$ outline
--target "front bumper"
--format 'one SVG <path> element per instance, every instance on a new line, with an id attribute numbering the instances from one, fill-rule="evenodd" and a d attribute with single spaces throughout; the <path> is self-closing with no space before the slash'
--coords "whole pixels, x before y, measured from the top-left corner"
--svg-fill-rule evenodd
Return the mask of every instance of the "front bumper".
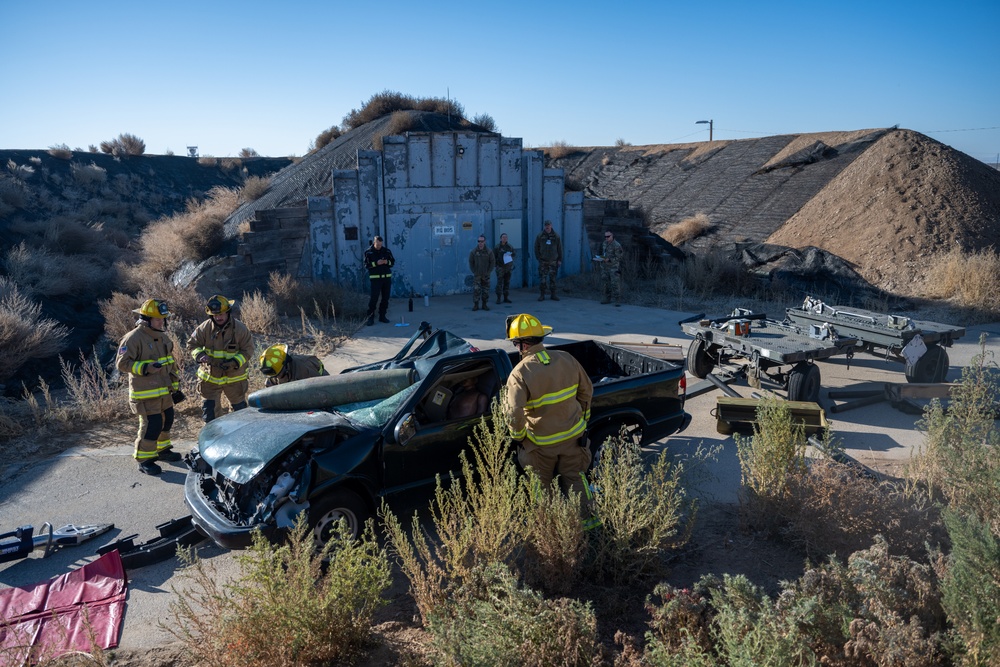
<path id="1" fill-rule="evenodd" d="M 248 526 L 236 525 L 218 513 L 201 491 L 199 473 L 192 471 L 187 474 L 185 482 L 185 503 L 191 513 L 192 521 L 199 531 L 219 545 L 228 549 L 247 549 L 252 543 L 252 533 L 259 529 L 265 537 L 270 538 L 275 530 L 274 526 L 263 524 Z"/>

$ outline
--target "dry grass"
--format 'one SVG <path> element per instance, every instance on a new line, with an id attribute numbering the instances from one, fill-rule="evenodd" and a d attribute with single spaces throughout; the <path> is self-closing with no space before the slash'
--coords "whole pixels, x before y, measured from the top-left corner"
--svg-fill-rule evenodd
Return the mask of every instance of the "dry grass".
<path id="1" fill-rule="evenodd" d="M 100 149 L 103 153 L 110 154 L 116 157 L 122 157 L 139 156 L 144 154 L 146 149 L 145 141 L 135 135 L 128 133 L 123 133 L 111 140 L 100 142 Z"/>
<path id="2" fill-rule="evenodd" d="M 576 148 L 569 145 L 564 141 L 554 141 L 552 146 L 544 149 L 545 156 L 550 159 L 557 159 L 565 157 L 576 151 Z"/>
<path id="3" fill-rule="evenodd" d="M 58 159 L 67 160 L 71 160 L 74 154 L 67 144 L 58 144 L 50 147 L 47 152 L 51 156 Z"/>
<path id="4" fill-rule="evenodd" d="M 205 155 L 198 158 L 198 164 L 205 166 L 213 167 L 217 166 L 218 160 L 214 157 L 209 155 Z"/>
<path id="5" fill-rule="evenodd" d="M 957 248 L 932 260 L 925 285 L 929 296 L 942 299 L 948 299 L 961 306 L 977 311 L 981 311 L 984 321 L 992 321 L 1000 312 L 1000 255 L 991 248 L 967 253 Z"/>
<path id="6" fill-rule="evenodd" d="M 4 352 L 4 363 L 0 365 L 0 382 L 12 377 L 21 366 L 30 359 L 50 357 L 60 352 L 64 347 L 68 331 L 66 327 L 48 318 L 41 316 L 41 303 L 31 302 L 11 279 L 0 275 L 0 347 Z"/>
<path id="7" fill-rule="evenodd" d="M 310 151 L 319 150 L 338 138 L 343 134 L 339 126 L 335 125 L 321 132 L 314 140 Z"/>
<path id="8" fill-rule="evenodd" d="M 687 218 L 669 227 L 659 234 L 663 239 L 676 246 L 697 238 L 712 229 L 712 225 L 707 215 L 703 213 L 698 213 L 695 215 Z"/>
<path id="9" fill-rule="evenodd" d="M 239 158 L 251 158 L 260 157 L 259 153 L 254 149 L 250 147 L 243 147 L 239 153 Z"/>
<path id="10" fill-rule="evenodd" d="M 98 258 L 94 256 L 72 255 L 51 252 L 43 248 L 30 248 L 23 242 L 8 251 L 3 261 L 4 266 L 12 281 L 33 298 L 53 298 L 66 295 L 78 296 L 100 292 L 107 281 L 107 268 L 98 263 Z"/>
<path id="11" fill-rule="evenodd" d="M 270 177 L 249 176 L 244 182 L 244 184 L 240 191 L 241 198 L 245 201 L 255 201 L 265 194 L 270 186 Z"/>
<path id="12" fill-rule="evenodd" d="M 146 300 L 152 298 L 167 301 L 171 316 L 168 326 L 173 330 L 180 330 L 185 323 L 201 321 L 207 317 L 205 313 L 205 299 L 197 293 L 193 287 L 180 287 L 163 278 L 151 279 L 136 295 L 130 295 L 120 292 L 113 292 L 109 299 L 99 302 L 99 310 L 105 321 L 105 333 L 110 340 L 118 341 L 135 326 L 137 315 L 131 311 L 139 306 Z"/>
<path id="13" fill-rule="evenodd" d="M 76 162 L 72 162 L 70 166 L 72 177 L 77 184 L 86 189 L 94 191 L 99 190 L 107 181 L 107 171 L 103 168 L 98 166 L 92 162 L 88 165 Z"/>
<path id="14" fill-rule="evenodd" d="M 343 118 L 342 127 L 349 130 L 394 112 L 409 110 L 418 110 L 449 114 L 456 119 L 464 119 L 465 111 L 461 104 L 453 100 L 438 98 L 418 98 L 386 89 L 374 95 L 359 109 L 353 109 Z"/>
<path id="15" fill-rule="evenodd" d="M 265 297 L 258 289 L 251 294 L 244 293 L 242 302 L 240 306 L 240 318 L 252 333 L 271 333 L 276 329 L 279 323 L 278 313 L 274 303 Z"/>

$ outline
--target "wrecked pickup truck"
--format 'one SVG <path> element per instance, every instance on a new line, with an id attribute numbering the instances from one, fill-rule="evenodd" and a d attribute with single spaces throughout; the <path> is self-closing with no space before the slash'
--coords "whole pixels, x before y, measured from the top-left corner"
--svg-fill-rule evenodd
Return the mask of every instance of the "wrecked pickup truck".
<path id="1" fill-rule="evenodd" d="M 481 399 L 474 413 L 461 416 L 449 409 L 463 390 L 474 390 L 491 399 L 498 395 L 519 357 L 517 352 L 477 348 L 450 333 L 424 323 L 394 358 L 345 370 L 340 375 L 302 380 L 257 391 L 249 397 L 251 407 L 224 415 L 203 427 L 185 484 L 185 501 L 199 530 L 224 548 L 245 548 L 250 544 L 252 530 L 259 529 L 272 540 L 293 524 L 297 514 L 305 511 L 316 544 L 326 542 L 336 521 L 343 518 L 354 536 L 374 513 L 381 498 L 435 483 L 436 476 L 459 471 L 459 457 L 481 415 L 489 416 L 489 402 Z M 595 385 L 589 430 L 593 448 L 623 427 L 635 442 L 654 441 L 686 428 L 691 418 L 684 410 L 685 386 L 684 366 L 588 339 L 549 347 L 567 351 L 580 361 Z"/>

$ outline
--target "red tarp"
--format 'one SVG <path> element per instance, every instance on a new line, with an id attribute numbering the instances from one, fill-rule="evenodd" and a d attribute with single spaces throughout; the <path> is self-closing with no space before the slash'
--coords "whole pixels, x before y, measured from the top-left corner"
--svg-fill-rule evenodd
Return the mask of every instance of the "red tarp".
<path id="1" fill-rule="evenodd" d="M 120 556 L 117 549 L 76 570 L 32 586 L 0 590 L 0 658 L 22 657 L 23 661 L 30 654 L 50 660 L 71 651 L 91 652 L 92 644 L 105 650 L 117 646 L 125 605 L 127 580 Z"/>

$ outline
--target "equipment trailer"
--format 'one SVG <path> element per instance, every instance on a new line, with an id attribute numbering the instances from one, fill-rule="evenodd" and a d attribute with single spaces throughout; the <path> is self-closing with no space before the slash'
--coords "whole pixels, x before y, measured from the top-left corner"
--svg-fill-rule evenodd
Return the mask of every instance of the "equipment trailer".
<path id="1" fill-rule="evenodd" d="M 791 321 L 802 326 L 834 325 L 839 333 L 856 338 L 860 349 L 873 355 L 877 349 L 885 350 L 885 357 L 904 362 L 906 381 L 913 383 L 937 383 L 944 382 L 949 369 L 949 359 L 944 347 L 950 347 L 954 341 L 965 334 L 964 328 L 929 321 L 915 320 L 905 316 L 882 314 L 862 309 L 828 305 L 817 299 L 808 296 L 800 307 L 786 309 L 786 317 Z"/>
<path id="2" fill-rule="evenodd" d="M 842 354 L 852 357 L 857 343 L 857 338 L 843 336 L 834 327 L 827 324 L 802 326 L 793 323 L 770 320 L 763 314 L 757 314 L 745 309 L 736 309 L 731 316 L 711 319 L 692 318 L 679 323 L 684 332 L 694 338 L 687 351 L 687 370 L 697 378 L 706 378 L 716 366 L 734 359 L 746 359 L 744 370 L 751 387 L 760 388 L 762 379 L 774 383 L 786 390 L 790 401 L 817 402 L 819 397 L 821 377 L 820 370 L 812 361 Z M 788 371 L 781 369 L 791 365 Z"/>

